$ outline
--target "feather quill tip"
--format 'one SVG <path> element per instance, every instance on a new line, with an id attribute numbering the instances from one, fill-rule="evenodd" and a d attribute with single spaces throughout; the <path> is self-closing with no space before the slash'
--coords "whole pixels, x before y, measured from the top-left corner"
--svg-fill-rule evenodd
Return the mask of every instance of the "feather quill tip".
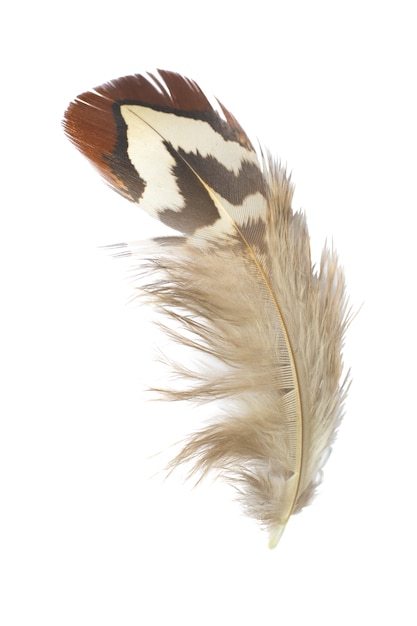
<path id="1" fill-rule="evenodd" d="M 268 546 L 271 550 L 275 548 L 278 544 L 282 536 L 285 529 L 286 524 L 281 524 L 276 526 L 272 529 L 270 533 Z"/>

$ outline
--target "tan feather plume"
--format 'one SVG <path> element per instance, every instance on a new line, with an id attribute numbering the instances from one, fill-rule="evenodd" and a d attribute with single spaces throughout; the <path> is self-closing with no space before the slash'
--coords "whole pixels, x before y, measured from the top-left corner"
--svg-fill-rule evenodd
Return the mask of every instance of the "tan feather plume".
<path id="1" fill-rule="evenodd" d="M 291 514 L 298 512 L 312 499 L 342 415 L 342 408 L 348 385 L 342 374 L 341 350 L 348 319 L 344 277 L 334 252 L 325 247 L 318 271 L 312 267 L 308 232 L 304 215 L 291 210 L 293 188 L 284 170 L 269 156 L 260 161 L 242 128 L 223 106 L 216 112 L 195 83 L 167 71 L 153 77 L 135 76 L 116 80 L 81 96 L 67 109 L 64 124 L 68 136 L 119 192 L 142 205 L 151 214 L 182 233 L 182 237 L 157 238 L 147 250 L 146 272 L 152 277 L 142 288 L 161 312 L 174 322 L 166 330 L 175 340 L 213 358 L 220 367 L 207 366 L 191 372 L 185 365 L 175 365 L 177 373 L 189 382 L 186 389 L 161 391 L 167 398 L 203 402 L 221 399 L 223 408 L 208 425 L 193 434 L 170 465 L 170 469 L 190 460 L 195 473 L 203 477 L 212 470 L 235 486 L 245 511 L 270 531 L 270 546 L 275 547 Z M 140 254 L 141 247 L 130 244 L 131 254 Z"/>

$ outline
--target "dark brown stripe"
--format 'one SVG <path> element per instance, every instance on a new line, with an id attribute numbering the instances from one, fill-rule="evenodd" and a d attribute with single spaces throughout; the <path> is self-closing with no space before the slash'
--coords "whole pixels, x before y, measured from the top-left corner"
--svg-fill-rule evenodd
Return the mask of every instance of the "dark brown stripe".
<path id="1" fill-rule="evenodd" d="M 184 159 L 211 188 L 218 193 L 226 200 L 235 206 L 242 204 L 246 197 L 258 192 L 266 197 L 266 185 L 262 173 L 257 165 L 247 161 L 243 161 L 238 176 L 229 170 L 213 156 L 209 155 L 205 157 L 198 153 L 187 153 L 181 149 L 177 150 Z"/>
<path id="2" fill-rule="evenodd" d="M 141 178 L 140 174 L 133 165 L 128 155 L 127 125 L 121 114 L 119 103 L 113 104 L 113 113 L 116 126 L 116 141 L 115 146 L 111 153 L 103 155 L 103 163 L 106 163 L 111 172 L 114 176 L 122 185 L 126 193 L 122 193 L 130 200 L 138 203 L 143 195 L 146 187 L 146 181 Z"/>
<path id="3" fill-rule="evenodd" d="M 195 174 L 168 142 L 164 142 L 165 147 L 175 161 L 175 165 L 172 169 L 172 173 L 176 180 L 181 194 L 184 198 L 185 206 L 180 210 L 173 210 L 168 207 L 158 210 L 158 218 L 166 225 L 185 234 L 190 235 L 200 228 L 212 225 L 220 218 L 218 211 L 211 197 Z"/>

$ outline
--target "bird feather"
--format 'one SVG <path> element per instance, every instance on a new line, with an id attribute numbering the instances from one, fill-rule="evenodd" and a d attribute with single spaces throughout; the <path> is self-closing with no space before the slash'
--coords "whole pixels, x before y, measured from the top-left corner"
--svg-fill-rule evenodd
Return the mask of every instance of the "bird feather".
<path id="1" fill-rule="evenodd" d="M 64 131 L 114 189 L 181 234 L 152 240 L 144 252 L 140 245 L 129 244 L 130 254 L 144 255 L 147 280 L 141 289 L 167 319 L 166 330 L 174 340 L 211 359 L 198 368 L 176 363 L 172 367 L 188 383 L 184 388 L 159 390 L 169 399 L 202 402 L 215 401 L 216 413 L 209 423 L 190 435 L 169 469 L 191 462 L 191 473 L 203 477 L 212 471 L 233 485 L 246 512 L 270 532 L 269 546 L 275 547 L 290 516 L 310 502 L 321 479 L 321 472 L 341 421 L 349 378 L 343 375 L 342 348 L 349 317 L 344 275 L 334 251 L 325 245 L 318 269 L 311 262 L 309 235 L 304 214 L 292 210 L 293 186 L 283 167 L 268 154 L 257 153 L 242 127 L 224 106 L 213 107 L 195 82 L 170 72 L 162 71 L 154 75 L 137 75 L 116 79 L 78 97 L 65 112 Z"/>

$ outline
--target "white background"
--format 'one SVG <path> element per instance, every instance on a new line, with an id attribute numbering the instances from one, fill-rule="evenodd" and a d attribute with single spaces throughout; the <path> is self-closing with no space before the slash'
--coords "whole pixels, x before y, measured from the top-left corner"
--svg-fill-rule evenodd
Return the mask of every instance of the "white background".
<path id="1" fill-rule="evenodd" d="M 2 10 L 2 64 L 1 341 L 0 528 L 1 624 L 10 625 L 250 625 L 263 623 L 292 625 L 415 624 L 416 560 L 416 303 L 416 58 L 414 2 L 234 2 L 94 2 L 74 0 L 70 3 L 24 2 Z M 297 187 L 294 206 L 306 210 L 315 258 L 326 237 L 332 238 L 345 267 L 353 307 L 360 310 L 348 333 L 345 360 L 352 367 L 353 381 L 346 415 L 318 497 L 312 506 L 291 520 L 276 551 L 268 551 L 266 536 L 242 515 L 227 487 L 209 482 L 197 488 L 155 474 L 170 456 L 169 446 L 202 422 L 191 410 L 147 401 L 142 388 L 155 380 L 151 358 L 155 340 L 163 348 L 166 340 L 153 334 L 151 313 L 131 304 L 126 266 L 97 249 L 102 245 L 159 234 L 161 225 L 110 191 L 64 136 L 59 123 L 69 101 L 78 94 L 111 78 L 158 67 L 185 73 L 223 101 L 252 136 L 256 136 L 288 165 Z"/>

